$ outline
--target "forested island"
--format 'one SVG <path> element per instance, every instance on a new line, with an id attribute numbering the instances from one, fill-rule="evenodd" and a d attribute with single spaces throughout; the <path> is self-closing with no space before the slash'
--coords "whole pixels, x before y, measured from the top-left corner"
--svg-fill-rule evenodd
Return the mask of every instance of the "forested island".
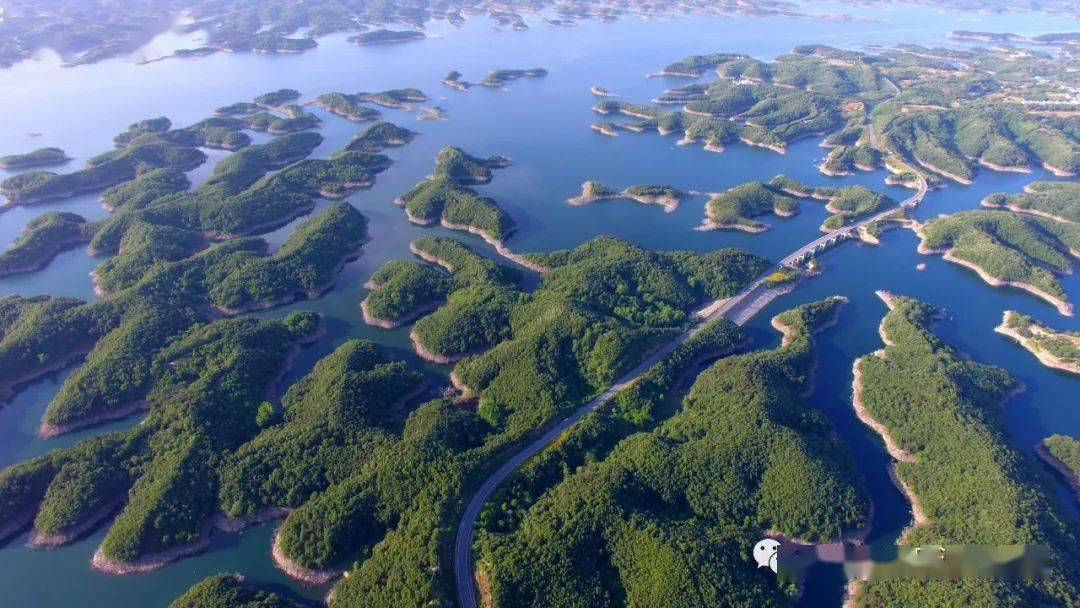
<path id="1" fill-rule="evenodd" d="M 709 199 L 706 204 L 706 218 L 699 228 L 703 230 L 722 229 L 735 229 L 747 232 L 761 232 L 767 230 L 768 226 L 754 218 L 769 214 L 784 216 L 793 216 L 797 211 L 797 202 L 792 198 L 770 188 L 760 182 L 749 182 L 734 187 Z"/>
<path id="2" fill-rule="evenodd" d="M 62 149 L 53 147 L 40 148 L 28 153 L 16 154 L 0 156 L 0 168 L 9 169 L 26 168 L 47 165 L 61 164 L 70 160 Z"/>
<path id="3" fill-rule="evenodd" d="M 318 106 L 334 114 L 352 121 L 358 122 L 377 119 L 380 115 L 378 110 L 360 104 L 357 96 L 338 92 L 321 94 L 314 103 Z"/>
<path id="4" fill-rule="evenodd" d="M 435 313 L 419 321 L 410 337 L 417 351 L 423 358 L 441 363 L 448 363 L 480 351 L 507 337 L 510 305 L 518 299 L 516 287 L 521 278 L 521 272 L 515 268 L 498 264 L 480 256 L 459 241 L 443 237 L 423 237 L 410 244 L 410 250 L 429 264 L 412 261 L 392 260 L 375 272 L 366 286 L 373 291 L 361 304 L 365 322 L 385 328 L 396 327 L 430 313 Z"/>
<path id="5" fill-rule="evenodd" d="M 473 85 L 470 82 L 463 80 L 461 72 L 454 70 L 449 71 L 441 81 L 444 85 L 462 91 L 468 90 Z"/>
<path id="6" fill-rule="evenodd" d="M 656 204 L 662 206 L 667 213 L 673 212 L 678 206 L 683 194 L 672 186 L 655 184 L 642 184 L 631 186 L 621 191 L 617 191 L 605 185 L 595 181 L 585 181 L 582 186 L 582 191 L 579 196 L 568 199 L 567 203 L 573 205 L 586 205 L 602 200 L 626 199 L 645 204 Z"/>
<path id="7" fill-rule="evenodd" d="M 1005 370 L 968 360 L 938 338 L 930 328 L 936 309 L 916 300 L 878 292 L 891 309 L 880 327 L 885 350 L 858 360 L 855 365 L 854 401 L 861 418 L 883 437 L 893 459 L 895 480 L 912 503 L 914 521 L 898 542 L 911 545 L 992 544 L 1044 544 L 1050 547 L 1050 568 L 1043 576 L 1027 581 L 999 581 L 973 578 L 923 581 L 896 579 L 854 584 L 847 602 L 853 606 L 940 606 L 944 603 L 973 601 L 981 605 L 1071 605 L 1080 601 L 1080 556 L 1074 530 L 1064 518 L 1047 476 L 1031 458 L 1011 445 L 1002 417 L 1002 404 L 1018 387 L 1017 381 Z"/>
<path id="8" fill-rule="evenodd" d="M 660 75 L 700 79 L 708 70 L 716 73 L 717 79 L 671 88 L 652 100 L 653 106 L 605 99 L 593 107 L 600 114 L 621 114 L 637 120 L 593 127 L 609 135 L 623 128 L 682 134 L 679 144 L 702 143 L 709 150 L 722 152 L 724 145 L 738 141 L 783 153 L 791 142 L 803 137 L 827 135 L 821 144 L 831 150 L 819 169 L 827 175 L 844 175 L 859 170 L 872 170 L 883 164 L 899 176 L 915 168 L 962 183 L 971 183 L 978 167 L 999 171 L 1029 171 L 1034 162 L 1061 176 L 1075 175 L 1080 169 L 1080 134 L 1057 99 L 1070 98 L 1070 85 L 1060 58 L 1036 51 L 1012 48 L 945 49 L 903 45 L 874 54 L 844 50 L 822 45 L 802 45 L 768 63 L 743 54 L 723 53 L 690 56 L 664 67 Z"/>
<path id="9" fill-rule="evenodd" d="M 826 208 L 831 214 L 820 226 L 821 232 L 829 232 L 841 228 L 855 220 L 896 204 L 892 199 L 860 185 L 838 187 L 817 187 L 809 186 L 783 175 L 777 175 L 768 182 L 748 182 L 711 196 L 706 204 L 706 217 L 698 230 L 733 229 L 755 233 L 767 230 L 769 226 L 756 218 L 771 214 L 788 218 L 798 212 L 798 199 L 812 199 L 826 202 Z"/>
<path id="10" fill-rule="evenodd" d="M 70 173 L 60 174 L 48 171 L 31 171 L 15 175 L 0 182 L 0 193 L 7 197 L 9 205 L 30 205 L 50 200 L 69 197 L 82 193 L 100 190 L 134 178 L 148 170 L 165 167 L 189 170 L 205 162 L 207 156 L 197 148 L 154 143 L 142 145 L 133 145 L 120 150 L 99 155 L 87 160 L 87 168 Z"/>
<path id="11" fill-rule="evenodd" d="M 397 30 L 377 29 L 370 31 L 361 33 L 349 38 L 350 41 L 362 46 L 367 45 L 396 43 L 426 39 L 426 35 L 422 32 L 411 30 Z"/>
<path id="12" fill-rule="evenodd" d="M 1080 248 L 1080 224 L 1007 211 L 972 210 L 932 219 L 923 224 L 909 223 L 921 238 L 919 252 L 927 254 L 942 254 L 946 260 L 970 268 L 990 285 L 1015 287 L 1030 292 L 1055 306 L 1062 315 L 1072 315 L 1072 307 L 1058 277 L 1072 271 L 1071 259 Z"/>
<path id="13" fill-rule="evenodd" d="M 1001 324 L 995 328 L 996 332 L 1008 336 L 1034 355 L 1046 366 L 1075 374 L 1080 374 L 1080 332 L 1068 331 L 1056 331 L 1028 316 L 1014 311 L 1005 311 Z"/>
<path id="14" fill-rule="evenodd" d="M 487 158 L 475 157 L 456 147 L 448 146 L 437 155 L 434 170 L 428 179 L 418 184 L 394 201 L 403 206 L 410 221 L 423 225 L 439 222 L 444 227 L 476 233 L 494 245 L 501 245 L 516 227 L 513 219 L 491 198 L 482 196 L 468 186 L 490 182 L 492 175 L 491 170 L 508 166 L 509 160 L 495 155 Z"/>
<path id="15" fill-rule="evenodd" d="M 47 265 L 58 253 L 77 245 L 89 242 L 92 237 L 93 227 L 82 217 L 76 214 L 65 212 L 51 212 L 38 216 L 29 222 L 23 232 L 10 248 L 0 253 L 0 277 L 20 273 L 33 272 Z"/>
<path id="16" fill-rule="evenodd" d="M 533 68 L 529 69 L 496 69 L 491 71 L 481 80 L 479 84 L 490 87 L 498 88 L 503 86 L 509 82 L 521 78 L 533 78 L 546 76 L 548 72 L 543 68 Z"/>
<path id="17" fill-rule="evenodd" d="M 1080 183 L 1064 181 L 1036 181 L 1025 185 L 1023 193 L 1011 195 L 999 193 L 985 197 L 981 202 L 984 207 L 1005 208 L 1020 213 L 1026 213 L 1063 222 L 1080 223 Z"/>
<path id="18" fill-rule="evenodd" d="M 346 150 L 350 152 L 364 152 L 371 153 L 380 152 L 390 147 L 396 147 L 404 145 L 411 141 L 416 134 L 407 129 L 386 121 L 379 121 L 360 132 L 347 144 Z"/>

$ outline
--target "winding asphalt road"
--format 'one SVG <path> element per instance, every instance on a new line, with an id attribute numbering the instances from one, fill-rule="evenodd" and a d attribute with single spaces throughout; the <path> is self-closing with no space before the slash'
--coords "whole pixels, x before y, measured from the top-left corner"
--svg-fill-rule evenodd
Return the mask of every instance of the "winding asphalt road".
<path id="1" fill-rule="evenodd" d="M 927 192 L 928 184 L 922 174 L 916 171 L 919 181 L 916 193 L 896 206 L 862 219 L 854 224 L 827 233 L 794 251 L 734 296 L 726 300 L 717 300 L 702 308 L 701 321 L 643 361 L 601 394 L 581 407 L 512 456 L 487 478 L 471 497 L 460 518 L 454 545 L 454 569 L 459 608 L 478 608 L 477 595 L 472 566 L 472 541 L 476 520 L 484 505 L 501 482 L 531 457 L 537 454 L 586 415 L 605 403 L 619 391 L 633 382 L 704 328 L 711 321 L 721 316 L 728 318 L 739 325 L 743 325 L 780 293 L 765 285 L 766 278 L 775 271 L 797 264 L 808 254 L 819 252 L 856 235 L 862 226 L 884 219 L 901 208 L 913 208 L 921 202 Z M 870 144 L 880 148 L 869 113 L 866 118 Z M 886 79 L 895 92 L 889 99 L 893 99 L 901 92 L 893 82 Z"/>
<path id="2" fill-rule="evenodd" d="M 928 182 L 919 174 L 920 181 L 917 192 L 899 205 L 863 219 L 856 223 L 828 233 L 801 247 L 731 298 L 712 302 L 701 310 L 709 312 L 700 316 L 702 321 L 677 337 L 642 362 L 602 393 L 556 424 L 540 437 L 534 440 L 512 456 L 484 481 L 471 497 L 462 513 L 455 538 L 454 551 L 454 568 L 459 608 L 478 608 L 477 595 L 472 566 L 472 541 L 476 520 L 484 505 L 501 482 L 531 457 L 537 454 L 586 415 L 605 403 L 620 390 L 633 382 L 705 327 L 711 321 L 721 316 L 725 316 L 740 325 L 744 324 L 779 293 L 765 286 L 765 280 L 772 273 L 797 262 L 805 254 L 854 236 L 861 226 L 883 219 L 901 208 L 916 206 L 926 194 Z"/>

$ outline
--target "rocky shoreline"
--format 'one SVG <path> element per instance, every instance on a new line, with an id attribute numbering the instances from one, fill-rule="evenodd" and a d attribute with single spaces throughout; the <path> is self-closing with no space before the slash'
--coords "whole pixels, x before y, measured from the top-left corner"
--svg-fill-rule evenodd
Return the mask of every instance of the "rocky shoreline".
<path id="1" fill-rule="evenodd" d="M 48 533 L 43 533 L 35 529 L 31 534 L 28 546 L 38 548 L 56 548 L 71 543 L 90 531 L 107 519 L 117 511 L 125 501 L 127 494 L 117 497 L 96 511 L 85 520 L 63 531 Z"/>
<path id="2" fill-rule="evenodd" d="M 1033 447 L 1037 456 L 1064 479 L 1076 497 L 1080 502 L 1080 480 L 1075 472 L 1048 450 L 1043 442 L 1040 442 Z"/>
<path id="3" fill-rule="evenodd" d="M 19 387 L 34 381 L 48 374 L 64 369 L 75 360 L 88 354 L 96 344 L 96 340 L 94 343 L 79 345 L 63 355 L 55 362 L 47 366 L 26 373 L 19 377 L 0 385 L 0 404 L 15 396 Z"/>
<path id="4" fill-rule="evenodd" d="M 860 364 L 867 357 L 885 357 L 885 350 L 880 350 L 870 355 L 858 359 L 853 363 L 852 401 L 857 417 L 883 439 L 887 453 L 897 462 L 914 462 L 916 457 L 900 447 L 886 426 L 871 416 L 862 399 L 863 387 Z M 890 477 L 896 486 L 911 504 L 913 523 L 900 536 L 901 541 L 912 528 L 926 524 L 929 520 L 918 497 L 904 480 L 897 475 L 895 464 L 889 468 Z M 895 306 L 893 294 L 880 290 L 876 293 L 891 311 Z M 894 345 L 885 328 L 884 318 L 879 326 L 879 334 L 886 347 Z"/>
<path id="5" fill-rule="evenodd" d="M 428 314 L 439 308 L 445 302 L 441 300 L 424 302 L 420 304 L 396 319 L 385 319 L 374 316 L 369 310 L 367 297 L 360 305 L 364 322 L 370 325 L 385 329 L 394 329 L 414 321 L 419 318 Z"/>
<path id="6" fill-rule="evenodd" d="M 648 205 L 652 204 L 661 205 L 666 213 L 675 212 L 682 197 L 660 195 L 656 196 L 634 195 L 629 193 L 625 190 L 606 194 L 589 194 L 590 184 L 596 183 L 591 181 L 584 184 L 581 195 L 567 199 L 567 203 L 573 206 L 582 206 L 605 200 L 614 200 L 625 199 Z"/>
<path id="7" fill-rule="evenodd" d="M 1053 220 L 1058 222 L 1067 223 L 1072 220 L 1043 211 L 1034 209 L 1018 207 L 1013 205 L 1003 204 L 994 204 L 987 199 L 990 197 L 985 197 L 980 201 L 980 205 L 987 208 L 996 209 L 1006 209 L 1013 212 L 1018 213 L 1031 215 Z"/>
<path id="8" fill-rule="evenodd" d="M 138 412 L 148 410 L 151 406 L 144 398 L 107 411 L 59 424 L 53 424 L 42 421 L 38 429 L 38 436 L 44 439 L 50 439 L 80 429 L 122 419 Z"/>
<path id="9" fill-rule="evenodd" d="M 940 254 L 946 260 L 974 271 L 986 283 L 995 287 L 1012 287 L 1026 291 L 1044 300 L 1052 305 L 1064 316 L 1073 316 L 1073 308 L 1072 304 L 1048 293 L 1037 287 L 1023 282 L 1002 280 L 992 276 L 986 270 L 974 263 L 957 257 L 952 254 L 952 249 L 934 249 L 925 245 L 926 239 L 925 235 L 922 231 L 922 225 L 913 220 L 909 220 L 905 225 L 913 230 L 921 240 L 917 250 L 923 255 Z"/>
<path id="10" fill-rule="evenodd" d="M 286 574 L 291 577 L 313 585 L 323 585 L 339 577 L 344 573 L 344 569 L 316 569 L 306 568 L 297 564 L 285 555 L 280 545 L 280 532 L 275 532 L 271 553 L 275 566 Z"/>
<path id="11" fill-rule="evenodd" d="M 19 274 L 35 272 L 41 270 L 53 261 L 56 256 L 67 250 L 90 241 L 90 237 L 75 237 L 52 243 L 50 243 L 51 247 L 39 256 L 20 266 L 0 270 L 0 277 L 4 277 Z"/>
<path id="12" fill-rule="evenodd" d="M 993 330 L 1010 338 L 1015 341 L 1022 347 L 1036 357 L 1044 366 L 1075 374 L 1080 374 L 1080 364 L 1067 362 L 1033 344 L 1031 339 L 1023 335 L 1015 328 L 1009 326 L 1008 321 L 1011 311 L 1006 311 L 1000 324 Z M 1031 331 L 1043 331 L 1037 326 L 1032 326 Z"/>

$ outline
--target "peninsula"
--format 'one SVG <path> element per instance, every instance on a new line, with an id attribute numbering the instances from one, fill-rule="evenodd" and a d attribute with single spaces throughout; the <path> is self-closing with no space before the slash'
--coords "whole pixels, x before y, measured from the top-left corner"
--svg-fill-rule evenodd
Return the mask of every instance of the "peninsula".
<path id="1" fill-rule="evenodd" d="M 997 603 L 1014 603 L 1033 593 L 1065 606 L 1080 597 L 1079 574 L 1074 547 L 1052 542 L 1067 530 L 1065 520 L 1052 496 L 1050 481 L 1031 458 L 1012 445 L 1003 423 L 1002 404 L 1017 388 L 1018 382 L 1005 370 L 966 359 L 931 332 L 930 325 L 937 312 L 932 306 L 904 297 L 878 292 L 890 309 L 880 328 L 885 349 L 857 360 L 854 390 L 857 410 L 885 440 L 895 460 L 893 470 L 897 483 L 912 502 L 914 521 L 897 542 L 902 544 L 1039 543 L 1050 545 L 1050 569 L 1039 579 L 1005 585 L 982 579 L 924 581 L 897 579 L 874 581 L 849 588 L 848 606 L 897 605 L 927 607 L 976 595 Z"/>
<path id="2" fill-rule="evenodd" d="M 22 233 L 9 249 L 0 253 L 0 277 L 20 273 L 33 272 L 47 265 L 58 253 L 77 245 L 89 242 L 93 234 L 93 226 L 87 223 L 84 218 L 76 214 L 65 212 L 51 212 L 38 216 L 29 222 Z"/>
<path id="3" fill-rule="evenodd" d="M 1049 367 L 1074 374 L 1080 374 L 1080 332 L 1064 331 L 1056 331 L 1027 316 L 1014 311 L 1005 311 L 1002 322 L 995 331 L 1011 338 L 1038 358 L 1040 362 Z"/>
<path id="4" fill-rule="evenodd" d="M 1059 475 L 1064 479 L 1076 497 L 1080 502 L 1080 441 L 1073 437 L 1065 435 L 1056 434 L 1046 438 L 1035 446 L 1036 454 Z"/>
<path id="5" fill-rule="evenodd" d="M 362 46 L 369 45 L 396 43 L 426 39 L 426 35 L 422 32 L 411 30 L 397 30 L 377 29 L 371 31 L 358 34 L 349 38 L 349 41 Z"/>
<path id="6" fill-rule="evenodd" d="M 925 254 L 942 254 L 945 259 L 973 270 L 986 282 L 995 286 L 1008 286 L 1022 289 L 1054 305 L 1062 315 L 1071 316 L 1073 308 L 1057 276 L 1071 273 L 1072 259 L 1080 249 L 1080 224 L 1064 222 L 1008 211 L 973 210 L 931 219 L 924 224 L 908 223 L 921 239 L 919 251 Z"/>
<path id="7" fill-rule="evenodd" d="M 70 160 L 66 154 L 61 148 L 49 147 L 47 148 L 40 148 L 28 153 L 0 156 L 0 168 L 9 169 L 17 169 L 57 164 L 61 164 Z"/>

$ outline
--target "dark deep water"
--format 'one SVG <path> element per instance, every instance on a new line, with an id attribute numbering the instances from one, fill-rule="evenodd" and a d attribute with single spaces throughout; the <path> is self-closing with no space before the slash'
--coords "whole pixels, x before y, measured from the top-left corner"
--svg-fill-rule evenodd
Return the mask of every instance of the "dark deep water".
<path id="1" fill-rule="evenodd" d="M 4 155 L 55 144 L 75 158 L 62 171 L 75 170 L 87 158 L 110 148 L 111 137 L 138 119 L 165 114 L 179 127 L 209 116 L 212 109 L 282 87 L 298 88 L 306 100 L 328 91 L 357 92 L 416 86 L 447 112 L 447 121 L 420 121 L 406 111 L 382 110 L 386 118 L 421 133 L 411 145 L 388 151 L 395 164 L 371 188 L 347 199 L 367 215 L 372 239 L 326 297 L 265 313 L 275 317 L 297 307 L 325 314 L 330 336 L 303 353 L 286 382 L 292 382 L 340 343 L 355 336 L 376 339 L 414 360 L 405 330 L 383 331 L 363 325 L 358 308 L 366 278 L 387 259 L 409 257 L 407 246 L 417 236 L 448 230 L 412 226 L 391 200 L 428 174 L 437 150 L 451 143 L 479 155 L 501 154 L 515 161 L 480 190 L 498 200 L 520 224 L 509 246 L 518 251 L 570 248 L 596 235 L 611 234 L 654 248 L 706 250 L 735 245 L 777 259 L 815 236 L 826 213 L 820 203 L 802 201 L 800 215 L 791 219 L 765 218 L 774 228 L 762 234 L 692 231 L 703 217 L 704 197 L 686 198 L 674 214 L 628 201 L 611 201 L 578 208 L 564 204 L 588 178 L 621 188 L 635 183 L 668 183 L 683 190 L 718 191 L 751 179 L 766 180 L 781 172 L 812 184 L 865 184 L 902 200 L 910 191 L 883 186 L 884 171 L 830 179 L 815 169 L 825 152 L 814 138 L 796 143 L 786 155 L 738 144 L 719 154 L 676 144 L 677 137 L 624 133 L 615 139 L 593 133 L 590 85 L 604 86 L 629 101 L 643 102 L 686 79 L 645 79 L 644 74 L 689 54 L 732 50 L 768 59 L 798 44 L 822 43 L 851 48 L 902 42 L 941 44 L 946 32 L 958 28 L 1035 33 L 1076 29 L 1076 23 L 1030 14 L 999 16 L 939 13 L 924 9 L 894 9 L 874 14 L 880 21 L 777 20 L 696 18 L 606 23 L 584 22 L 573 28 L 548 28 L 532 17 L 532 31 L 491 33 L 487 19 L 473 18 L 460 30 L 433 23 L 434 39 L 416 43 L 359 48 L 344 41 L 344 34 L 321 39 L 318 49 L 294 56 L 220 54 L 195 60 L 168 60 L 139 67 L 117 59 L 77 69 L 61 69 L 45 61 L 0 71 L 0 139 Z M 852 360 L 881 347 L 876 328 L 886 309 L 873 291 L 885 289 L 934 303 L 947 313 L 938 330 L 949 343 L 979 361 L 1004 366 L 1029 389 L 1007 404 L 1006 416 L 1017 444 L 1026 449 L 1053 431 L 1080 435 L 1076 379 L 1045 368 L 1032 356 L 993 331 L 1005 309 L 1016 309 L 1062 329 L 1080 329 L 1080 323 L 1024 292 L 991 288 L 969 271 L 915 251 L 917 239 L 910 231 L 887 232 L 878 248 L 850 242 L 820 258 L 825 272 L 769 306 L 750 324 L 759 346 L 770 347 L 778 338 L 768 324 L 771 316 L 795 304 L 839 293 L 851 299 L 837 325 L 818 336 L 819 362 L 811 401 L 827 413 L 850 450 L 876 506 L 872 540 L 892 540 L 909 522 L 908 506 L 886 476 L 890 462 L 879 441 L 856 418 L 849 402 Z M 191 584 L 212 573 L 230 571 L 314 599 L 327 589 L 302 587 L 275 570 L 268 555 L 273 524 L 263 524 L 238 535 L 216 535 L 212 550 L 147 574 L 116 578 L 90 570 L 89 560 L 104 534 L 104 528 L 69 546 L 53 551 L 26 549 L 25 536 L 0 547 L 0 584 L 6 605 L 165 606 Z M 68 373 L 62 372 L 32 384 L 0 408 L 0 467 L 101 432 L 136 424 L 136 418 L 46 441 L 34 436 L 40 416 Z M 98 262 L 80 248 L 63 253 L 40 272 L 0 279 L 0 294 L 52 294 L 94 298 L 88 273 Z M 1028 182 L 1050 175 L 983 172 L 972 187 L 950 186 L 930 194 L 916 215 L 921 219 L 974 207 L 988 192 L 1017 192 Z M 93 194 L 0 213 L 0 242 L 11 242 L 31 218 L 50 210 L 74 211 L 93 221 L 106 215 Z M 491 68 L 547 67 L 549 77 L 512 82 L 505 91 L 476 87 L 463 94 L 438 83 L 450 68 L 477 82 Z M 330 155 L 364 127 L 314 109 L 324 120 L 324 142 L 314 156 Z M 839 605 L 839 588 L 810 588 L 803 605 Z M 223 153 L 210 151 L 211 162 L 192 172 L 193 181 L 203 180 Z M 1080 283 L 1074 275 L 1063 282 L 1073 301 L 1080 301 Z M 296 222 L 267 235 L 275 247 L 286 238 Z M 480 239 L 452 232 L 487 253 L 491 251 Z M 813 10 L 838 11 L 837 5 L 812 3 Z"/>

